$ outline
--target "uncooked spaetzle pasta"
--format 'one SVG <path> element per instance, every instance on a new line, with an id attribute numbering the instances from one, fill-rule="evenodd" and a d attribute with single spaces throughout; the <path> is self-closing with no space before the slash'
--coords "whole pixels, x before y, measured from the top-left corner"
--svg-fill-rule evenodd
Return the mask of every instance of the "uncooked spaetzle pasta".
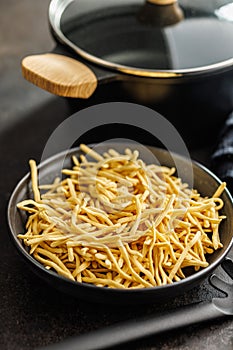
<path id="1" fill-rule="evenodd" d="M 124 154 L 120 154 L 116 150 L 110 149 L 102 155 L 85 145 L 80 145 L 81 150 L 88 155 L 81 155 L 79 160 L 74 155 L 72 169 L 62 169 L 64 179 L 56 178 L 52 184 L 38 186 L 36 161 L 30 161 L 33 194 L 34 198 L 25 200 L 18 204 L 18 208 L 25 211 L 29 214 L 25 228 L 26 232 L 18 235 L 30 249 L 30 254 L 48 269 L 52 269 L 62 276 L 81 283 L 89 283 L 104 287 L 129 289 L 153 287 L 172 283 L 186 277 L 187 266 L 195 271 L 208 266 L 207 255 L 222 247 L 219 235 L 219 224 L 226 217 L 218 213 L 224 204 L 220 197 L 226 185 L 222 183 L 211 198 L 202 197 L 196 189 L 191 189 L 179 178 L 175 176 L 175 169 L 153 164 L 146 165 L 140 157 L 137 150 L 126 149 Z"/>

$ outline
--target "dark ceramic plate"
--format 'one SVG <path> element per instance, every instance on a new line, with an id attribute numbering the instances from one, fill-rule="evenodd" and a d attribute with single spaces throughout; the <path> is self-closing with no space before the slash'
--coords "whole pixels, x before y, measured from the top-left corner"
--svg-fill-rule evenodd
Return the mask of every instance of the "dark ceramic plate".
<path id="1" fill-rule="evenodd" d="M 233 243 L 233 230 L 232 226 L 233 208 L 233 202 L 229 192 L 226 188 L 221 197 L 224 201 L 225 205 L 222 211 L 228 217 L 220 224 L 220 236 L 223 244 L 223 248 L 214 252 L 209 258 L 209 266 L 206 268 L 194 273 L 182 280 L 169 285 L 156 287 L 130 290 L 126 290 L 98 287 L 88 284 L 75 282 L 60 276 L 55 272 L 48 270 L 32 257 L 28 252 L 22 241 L 17 238 L 18 234 L 24 232 L 24 226 L 26 219 L 26 214 L 18 210 L 16 206 L 19 202 L 31 196 L 31 191 L 30 174 L 27 174 L 17 185 L 10 199 L 8 209 L 8 219 L 11 237 L 21 256 L 28 262 L 28 266 L 41 278 L 56 288 L 66 293 L 85 299 L 106 303 L 149 303 L 159 301 L 170 298 L 183 293 L 197 285 L 203 280 L 220 264 L 231 248 Z M 197 162 L 191 162 L 187 159 L 179 155 L 171 154 L 167 150 L 149 147 L 147 148 L 138 144 L 135 146 L 140 152 L 140 157 L 148 162 L 152 151 L 154 159 L 158 160 L 161 165 L 165 165 L 171 167 L 175 165 L 178 170 L 178 175 L 181 176 L 183 181 L 190 182 L 190 170 L 192 170 L 193 176 L 193 187 L 197 189 L 203 196 L 212 196 L 215 191 L 221 182 L 213 173 Z M 71 167 L 71 156 L 80 154 L 79 148 L 75 148 L 58 154 L 41 163 L 39 166 L 40 183 L 48 183 L 52 182 L 54 178 L 60 174 L 61 165 L 64 159 L 64 167 Z M 109 144 L 100 145 L 99 152 L 106 151 L 110 146 L 120 151 L 124 150 L 127 144 L 121 143 Z"/>

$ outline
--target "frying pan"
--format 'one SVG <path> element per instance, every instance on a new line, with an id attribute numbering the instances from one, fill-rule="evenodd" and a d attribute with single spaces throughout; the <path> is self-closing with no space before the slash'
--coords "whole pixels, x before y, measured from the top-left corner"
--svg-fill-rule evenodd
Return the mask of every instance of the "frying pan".
<path id="1" fill-rule="evenodd" d="M 51 270 L 48 270 L 32 257 L 29 253 L 27 249 L 17 237 L 18 234 L 24 232 L 24 227 L 26 220 L 26 215 L 18 210 L 16 206 L 19 202 L 27 198 L 32 195 L 31 191 L 30 174 L 27 174 L 19 183 L 16 187 L 10 199 L 8 207 L 8 219 L 10 231 L 10 235 L 19 253 L 26 261 L 31 269 L 41 278 L 54 287 L 68 294 L 84 299 L 104 303 L 118 304 L 151 303 L 161 302 L 162 300 L 172 298 L 177 295 L 181 294 L 199 284 L 220 264 L 231 248 L 233 243 L 232 219 L 233 207 L 233 202 L 229 192 L 226 188 L 221 197 L 225 203 L 223 211 L 228 218 L 221 223 L 220 230 L 220 237 L 224 247 L 210 255 L 208 259 L 209 263 L 208 267 L 197 272 L 191 274 L 181 281 L 171 284 L 157 287 L 126 290 L 99 287 L 92 285 L 72 281 L 61 276 Z M 161 164 L 171 167 L 175 165 L 178 169 L 182 169 L 183 176 L 182 181 L 189 181 L 190 177 L 189 171 L 190 167 L 190 160 L 181 156 L 159 148 L 147 147 L 137 144 L 137 148 L 140 153 L 140 157 L 146 161 L 149 149 L 159 162 Z M 71 167 L 71 155 L 80 155 L 80 148 L 75 148 L 68 151 L 62 152 L 52 157 L 41 163 L 39 167 L 40 183 L 51 183 L 55 177 L 59 175 L 60 165 L 64 160 L 64 167 Z M 194 178 L 193 186 L 204 196 L 212 196 L 215 191 L 221 182 L 217 177 L 206 168 L 197 162 L 192 162 L 193 180 Z M 121 152 L 125 149 L 126 145 L 133 149 L 134 147 L 125 143 L 103 143 L 98 150 L 102 153 L 111 147 Z"/>
<path id="2" fill-rule="evenodd" d="M 233 37 L 232 5 L 230 1 L 214 1 L 160 0 L 100 0 L 96 2 L 88 0 L 51 0 L 48 13 L 51 31 L 58 45 L 52 53 L 42 54 L 24 58 L 22 62 L 23 74 L 26 79 L 44 89 L 58 95 L 68 97 L 73 107 L 78 108 L 82 104 L 81 99 L 90 99 L 90 104 L 103 85 L 108 85 L 112 92 L 111 99 L 144 104 L 158 111 L 174 124 L 188 143 L 191 138 L 196 144 L 208 141 L 211 134 L 215 137 L 217 131 L 226 117 L 233 109 Z"/>

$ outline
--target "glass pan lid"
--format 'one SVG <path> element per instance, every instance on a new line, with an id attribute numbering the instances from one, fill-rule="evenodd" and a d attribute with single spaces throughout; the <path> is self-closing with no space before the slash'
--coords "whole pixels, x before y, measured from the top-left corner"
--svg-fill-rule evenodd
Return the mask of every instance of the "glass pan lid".
<path id="1" fill-rule="evenodd" d="M 155 76 L 160 73 L 180 74 L 197 73 L 222 68 L 232 65 L 233 61 L 233 2 L 201 0 L 190 1 L 184 0 L 172 5 L 178 7 L 183 16 L 174 23 L 159 23 L 155 17 L 162 14 L 158 11 L 158 6 L 141 0 L 100 0 L 96 1 L 90 0 L 52 0 L 50 7 L 50 22 L 53 30 L 60 40 L 74 49 L 78 54 L 91 61 L 108 67 L 134 74 Z M 169 10 L 168 5 L 159 6 L 159 11 L 164 9 Z"/>

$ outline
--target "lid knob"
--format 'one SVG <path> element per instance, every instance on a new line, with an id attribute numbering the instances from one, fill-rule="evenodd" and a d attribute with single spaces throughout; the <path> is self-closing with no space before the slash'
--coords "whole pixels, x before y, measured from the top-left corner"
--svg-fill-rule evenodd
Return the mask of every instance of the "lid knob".
<path id="1" fill-rule="evenodd" d="M 178 2 L 176 1 L 178 0 L 147 0 L 146 2 L 157 5 L 170 5 Z"/>
<path id="2" fill-rule="evenodd" d="M 181 21 L 184 17 L 182 9 L 181 9 L 177 0 L 146 0 L 138 15 L 138 18 L 141 23 L 162 27 L 173 25 Z"/>

